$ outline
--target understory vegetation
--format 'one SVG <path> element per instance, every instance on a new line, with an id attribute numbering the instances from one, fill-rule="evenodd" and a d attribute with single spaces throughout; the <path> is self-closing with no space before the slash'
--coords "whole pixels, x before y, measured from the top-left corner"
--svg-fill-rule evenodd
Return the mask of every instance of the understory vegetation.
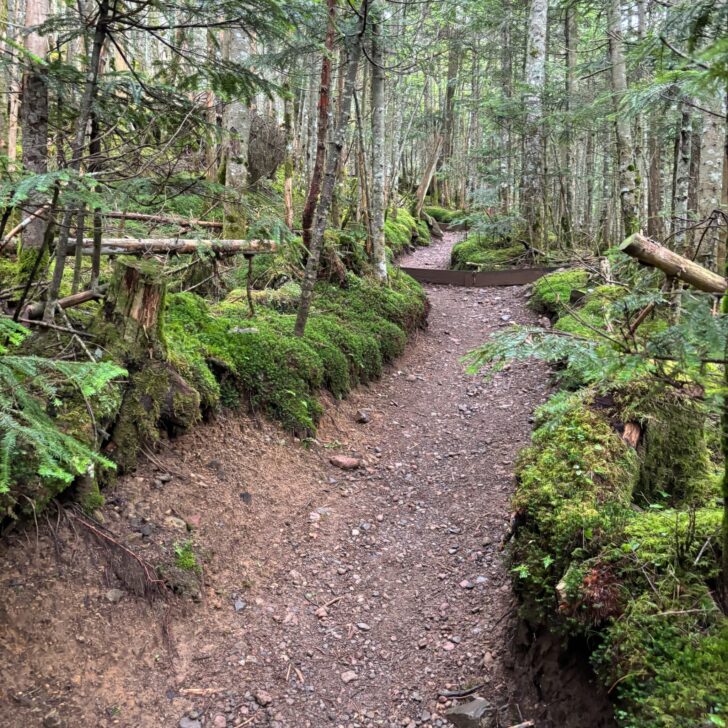
<path id="1" fill-rule="evenodd" d="M 485 364 L 494 372 L 511 360 L 535 356 L 553 364 L 560 391 L 538 410 L 532 444 L 520 456 L 514 502 L 515 533 L 511 550 L 512 569 L 524 619 L 569 638 L 584 638 L 590 646 L 593 667 L 616 702 L 619 724 L 631 728 L 724 725 L 728 714 L 728 622 L 721 606 L 720 573 L 725 543 L 721 484 L 725 467 L 719 427 L 723 372 L 709 361 L 722 355 L 726 335 L 724 318 L 712 315 L 712 297 L 679 289 L 679 316 L 674 294 L 661 293 L 653 279 L 615 257 L 609 282 L 601 282 L 598 273 L 579 268 L 548 274 L 534 284 L 529 305 L 552 320 L 547 328 L 511 327 L 471 355 L 474 370 Z M 645 306 L 650 314 L 634 326 Z"/>
<path id="2" fill-rule="evenodd" d="M 391 268 L 387 286 L 373 279 L 361 229 L 327 232 L 322 268 L 311 315 L 303 338 L 293 332 L 301 291 L 304 252 L 299 238 L 287 236 L 274 253 L 257 256 L 251 268 L 243 258 L 211 276 L 215 262 L 203 252 L 180 258 L 172 265 L 121 258 L 116 265 L 103 267 L 100 284 L 118 292 L 132 270 L 147 286 L 161 289 L 157 322 L 149 332 L 124 329 L 130 321 L 117 318 L 126 303 L 110 293 L 113 305 L 88 302 L 67 313 L 68 328 L 34 333 L 4 318 L 2 333 L 7 343 L 0 349 L 1 409 L 0 499 L 6 516 L 41 510 L 46 503 L 74 483 L 81 503 L 90 512 L 104 503 L 99 488 L 117 473 L 133 469 L 141 452 L 149 454 L 164 433 L 177 434 L 214 415 L 221 407 L 238 408 L 271 418 L 300 438 L 313 437 L 322 412 L 321 391 L 342 399 L 353 387 L 380 377 L 383 366 L 402 354 L 408 335 L 426 323 L 427 307 L 422 288 L 407 275 Z M 429 230 L 402 207 L 386 222 L 386 239 L 391 258 L 414 245 L 429 244 Z M 0 288 L 12 286 L 19 278 L 18 265 L 6 265 L 0 275 Z M 47 351 L 70 351 L 79 362 L 48 358 Z M 62 281 L 61 295 L 71 294 L 71 272 Z M 201 207 L 192 195 L 186 204 Z"/>

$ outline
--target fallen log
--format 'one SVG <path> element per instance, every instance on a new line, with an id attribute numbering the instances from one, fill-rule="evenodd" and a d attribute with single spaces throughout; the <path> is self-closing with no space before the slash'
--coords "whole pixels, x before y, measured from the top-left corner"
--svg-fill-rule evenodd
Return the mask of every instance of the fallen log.
<path id="1" fill-rule="evenodd" d="M 192 226 L 215 229 L 222 229 L 224 223 L 216 221 L 210 221 L 194 219 L 188 219 L 178 216 L 170 216 L 158 214 L 150 214 L 119 211 L 108 211 L 101 214 L 107 218 L 131 220 L 161 223 L 178 224 L 188 228 Z"/>
<path id="2" fill-rule="evenodd" d="M 664 272 L 667 276 L 675 278 L 691 285 L 699 290 L 709 293 L 724 294 L 728 288 L 728 281 L 723 277 L 680 255 L 639 233 L 635 233 L 624 241 L 620 246 L 621 251 L 648 265 L 655 267 Z"/>
<path id="3" fill-rule="evenodd" d="M 227 254 L 241 253 L 248 255 L 273 252 L 277 249 L 275 241 L 269 240 L 218 240 L 214 239 L 194 240 L 181 240 L 176 238 L 160 239 L 104 238 L 102 242 L 101 255 L 125 255 L 168 254 L 181 255 L 207 251 L 216 253 Z M 93 251 L 93 239 L 83 239 L 82 255 L 91 255 Z M 75 243 L 68 247 L 69 252 L 75 251 Z"/>
<path id="4" fill-rule="evenodd" d="M 89 301 L 103 299 L 107 288 L 103 286 L 97 289 L 82 291 L 72 295 L 62 298 L 57 301 L 57 305 L 63 309 L 74 307 Z M 27 320 L 37 320 L 42 318 L 45 308 L 46 303 L 42 301 L 27 305 L 21 314 L 21 317 Z"/>

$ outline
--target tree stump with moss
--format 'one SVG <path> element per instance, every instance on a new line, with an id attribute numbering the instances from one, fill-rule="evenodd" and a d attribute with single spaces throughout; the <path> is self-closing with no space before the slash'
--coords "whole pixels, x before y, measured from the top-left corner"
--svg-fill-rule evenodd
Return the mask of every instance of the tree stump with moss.
<path id="1" fill-rule="evenodd" d="M 158 266 L 152 262 L 122 258 L 117 263 L 108 291 L 102 313 L 103 323 L 106 329 L 104 338 L 111 347 L 112 354 L 120 354 L 126 365 L 146 359 L 164 359 L 166 351 L 163 335 L 163 312 L 166 287 Z"/>
<path id="2" fill-rule="evenodd" d="M 96 328 L 102 344 L 115 360 L 123 364 L 129 372 L 129 382 L 106 450 L 124 472 L 134 467 L 142 447 L 153 447 L 159 439 L 160 429 L 175 434 L 189 428 L 200 419 L 200 395 L 167 361 L 163 322 L 166 287 L 159 268 L 155 263 L 125 258 L 117 263 Z"/>

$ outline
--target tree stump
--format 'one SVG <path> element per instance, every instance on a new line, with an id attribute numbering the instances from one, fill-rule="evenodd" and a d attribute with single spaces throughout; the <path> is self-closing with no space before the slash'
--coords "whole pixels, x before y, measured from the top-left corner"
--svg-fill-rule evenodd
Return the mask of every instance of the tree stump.
<path id="1" fill-rule="evenodd" d="M 101 314 L 101 324 L 105 329 L 103 337 L 115 358 L 122 360 L 127 367 L 151 359 L 166 359 L 166 348 L 163 335 L 163 315 L 166 286 L 157 265 L 146 261 L 123 259 L 117 262 Z"/>

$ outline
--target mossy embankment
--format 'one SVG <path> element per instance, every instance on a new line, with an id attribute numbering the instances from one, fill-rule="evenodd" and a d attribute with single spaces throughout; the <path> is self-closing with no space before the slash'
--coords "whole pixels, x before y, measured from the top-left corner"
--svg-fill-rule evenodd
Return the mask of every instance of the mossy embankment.
<path id="1" fill-rule="evenodd" d="M 320 279 L 305 336 L 294 336 L 293 329 L 305 259 L 300 238 L 288 236 L 275 254 L 256 256 L 251 270 L 242 257 L 220 269 L 220 263 L 201 256 L 186 256 L 169 265 L 123 257 L 112 266 L 105 259 L 102 278 L 108 289 L 105 303 L 90 302 L 68 312 L 70 323 L 82 336 L 44 329 L 18 344 L 20 352 L 41 357 L 57 349 L 115 367 L 103 385 L 93 391 L 63 384 L 60 372 L 51 397 L 33 383 L 34 369 L 21 374 L 48 427 L 57 427 L 86 453 L 101 449 L 101 457 L 74 458 L 71 448 L 61 479 L 40 466 L 46 461 L 34 454 L 34 448 L 56 440 L 25 437 L 21 431 L 4 465 L 7 484 L 0 496 L 6 514 L 16 515 L 28 509 L 39 509 L 76 480 L 82 503 L 91 511 L 102 502 L 97 485 L 134 467 L 141 452 L 150 452 L 162 436 L 183 432 L 222 407 L 236 408 L 269 417 L 300 438 L 313 436 L 322 413 L 321 392 L 328 391 L 334 398 L 344 398 L 353 387 L 379 378 L 384 366 L 402 354 L 409 334 L 426 323 L 427 303 L 420 285 L 391 266 L 387 284 L 372 277 L 364 231 L 356 228 L 327 231 Z M 428 227 L 404 209 L 389 214 L 385 231 L 390 258 L 407 247 L 429 243 Z M 3 268 L 1 285 L 17 281 L 17 270 L 12 263 Z M 62 295 L 71 291 L 70 271 L 63 280 Z M 203 213 L 200 206 L 173 212 Z"/>
<path id="2" fill-rule="evenodd" d="M 592 385 L 585 387 L 572 378 L 565 381 L 572 389 L 560 392 L 537 411 L 532 445 L 520 454 L 514 503 L 517 526 L 511 549 L 513 575 L 524 618 L 533 626 L 589 646 L 592 665 L 615 704 L 616 721 L 625 728 L 660 728 L 686 726 L 723 726 L 728 718 L 728 621 L 716 601 L 715 590 L 721 559 L 720 457 L 711 434 L 717 428 L 700 388 L 685 381 L 675 386 L 654 381 L 631 381 L 605 389 Z M 554 318 L 553 329 L 585 338 L 596 337 L 621 324 L 621 306 L 629 292 L 620 286 L 591 285 L 587 271 L 573 270 L 548 275 L 535 284 L 530 305 Z M 668 324 L 658 316 L 651 326 L 658 332 Z"/>

